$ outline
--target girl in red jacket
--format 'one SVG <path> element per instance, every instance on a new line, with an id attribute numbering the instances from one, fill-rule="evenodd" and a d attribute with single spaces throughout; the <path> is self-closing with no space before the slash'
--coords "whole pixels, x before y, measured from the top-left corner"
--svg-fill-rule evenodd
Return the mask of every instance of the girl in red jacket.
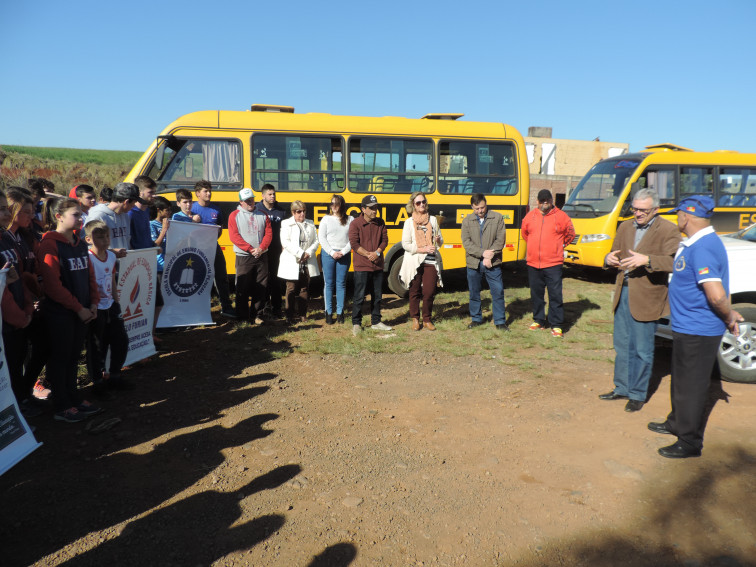
<path id="1" fill-rule="evenodd" d="M 52 385 L 55 419 L 68 422 L 79 422 L 100 411 L 98 407 L 80 398 L 77 388 L 77 370 L 85 336 L 86 324 L 95 319 L 99 299 L 94 270 L 90 263 L 87 245 L 75 233 L 81 226 L 81 212 L 78 201 L 68 198 L 50 200 L 46 203 L 44 217 L 49 231 L 44 234 L 39 249 L 39 269 L 45 288 L 45 296 L 42 305 L 50 350 L 47 366 L 47 376 Z"/>

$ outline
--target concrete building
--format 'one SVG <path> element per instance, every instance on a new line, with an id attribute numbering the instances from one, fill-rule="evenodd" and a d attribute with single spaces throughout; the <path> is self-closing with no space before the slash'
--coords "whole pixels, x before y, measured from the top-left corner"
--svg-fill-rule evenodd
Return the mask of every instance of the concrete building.
<path id="1" fill-rule="evenodd" d="M 569 190 L 574 187 L 593 165 L 602 159 L 628 153 L 630 145 L 626 143 L 602 142 L 598 139 L 590 141 L 551 138 L 553 129 L 546 127 L 529 127 L 525 142 L 528 157 L 530 177 L 531 207 L 536 205 L 536 194 L 542 189 L 549 189 L 553 193 L 557 205 L 561 206 Z"/>

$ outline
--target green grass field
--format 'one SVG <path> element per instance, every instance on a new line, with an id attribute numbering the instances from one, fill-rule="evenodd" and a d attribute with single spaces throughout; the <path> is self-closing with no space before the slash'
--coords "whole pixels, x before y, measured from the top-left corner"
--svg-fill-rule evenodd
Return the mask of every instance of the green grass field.
<path id="1" fill-rule="evenodd" d="M 141 152 L 133 151 L 120 151 L 64 148 L 17 146 L 0 144 L 0 146 L 5 152 L 25 155 L 47 160 L 90 164 L 132 166 L 141 156 Z"/>
<path id="2" fill-rule="evenodd" d="M 0 145 L 0 188 L 15 186 L 26 187 L 30 178 L 44 178 L 54 182 L 57 193 L 64 194 L 73 186 L 84 183 L 91 185 L 98 191 L 104 187 L 112 187 L 122 180 L 141 156 L 141 152 L 61 148 Z"/>

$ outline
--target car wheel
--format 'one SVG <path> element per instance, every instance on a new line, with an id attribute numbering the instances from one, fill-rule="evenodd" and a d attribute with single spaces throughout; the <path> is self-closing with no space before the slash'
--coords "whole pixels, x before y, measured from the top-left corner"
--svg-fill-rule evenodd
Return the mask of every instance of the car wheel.
<path id="1" fill-rule="evenodd" d="M 756 306 L 744 304 L 734 305 L 733 309 L 737 311 L 743 316 L 744 320 L 739 326 L 740 334 L 735 336 L 728 332 L 724 334 L 719 348 L 718 359 L 720 373 L 723 380 L 742 383 L 756 383 Z"/>
<path id="2" fill-rule="evenodd" d="M 408 294 L 408 290 L 404 288 L 399 277 L 399 276 L 403 262 L 403 253 L 392 263 L 389 271 L 388 282 L 388 288 L 400 298 L 405 298 Z"/>

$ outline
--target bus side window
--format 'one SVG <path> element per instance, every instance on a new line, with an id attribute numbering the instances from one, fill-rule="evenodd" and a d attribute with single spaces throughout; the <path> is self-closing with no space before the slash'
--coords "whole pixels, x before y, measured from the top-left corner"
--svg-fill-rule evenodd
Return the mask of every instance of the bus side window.
<path id="1" fill-rule="evenodd" d="M 681 189 L 680 194 L 681 198 L 688 195 L 708 195 L 713 197 L 713 168 L 693 167 L 684 166 L 680 168 L 680 181 Z"/>
<path id="2" fill-rule="evenodd" d="M 675 204 L 675 173 L 674 169 L 660 169 L 658 170 L 647 170 L 642 173 L 638 180 L 642 188 L 650 189 L 654 191 L 658 194 L 661 206 L 670 206 Z"/>

